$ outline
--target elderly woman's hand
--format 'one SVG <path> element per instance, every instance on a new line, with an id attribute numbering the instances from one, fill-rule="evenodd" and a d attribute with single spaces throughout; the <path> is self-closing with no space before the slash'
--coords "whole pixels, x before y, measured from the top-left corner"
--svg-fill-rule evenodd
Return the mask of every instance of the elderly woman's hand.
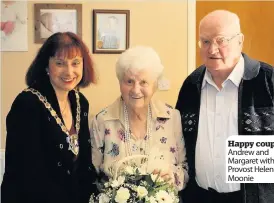
<path id="1" fill-rule="evenodd" d="M 164 171 L 163 171 L 159 169 L 153 169 L 155 170 L 151 173 L 155 174 L 159 174 L 162 179 L 167 182 L 171 184 L 174 184 L 174 177 L 171 171 L 172 170 Z"/>

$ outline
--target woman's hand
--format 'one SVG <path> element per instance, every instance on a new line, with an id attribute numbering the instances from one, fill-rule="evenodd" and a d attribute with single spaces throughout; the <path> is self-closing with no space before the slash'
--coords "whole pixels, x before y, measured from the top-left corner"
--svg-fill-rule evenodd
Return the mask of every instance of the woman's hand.
<path id="1" fill-rule="evenodd" d="M 157 169 L 153 169 L 155 170 L 151 173 L 155 174 L 159 174 L 162 179 L 167 182 L 171 184 L 174 184 L 174 179 L 172 174 L 169 169 L 169 171 L 164 171 Z"/>

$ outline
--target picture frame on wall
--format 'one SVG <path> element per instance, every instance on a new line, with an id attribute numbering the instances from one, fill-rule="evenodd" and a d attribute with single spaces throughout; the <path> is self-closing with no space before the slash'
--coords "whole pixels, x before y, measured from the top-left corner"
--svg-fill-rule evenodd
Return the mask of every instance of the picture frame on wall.
<path id="1" fill-rule="evenodd" d="M 93 12 L 93 53 L 102 54 L 119 54 L 126 50 L 129 46 L 130 21 L 130 10 L 110 10 L 94 9 Z"/>
<path id="2" fill-rule="evenodd" d="M 43 43 L 48 37 L 57 32 L 65 32 L 69 31 L 74 33 L 81 37 L 82 37 L 82 4 L 34 4 L 35 26 L 35 43 Z"/>
<path id="3" fill-rule="evenodd" d="M 0 39 L 1 37 L 0 44 L 1 44 L 0 49 L 1 52 L 24 52 L 28 51 L 28 26 L 27 21 L 28 23 L 27 1 L 2 1 L 0 2 L 1 8 L 1 15 L 0 13 L 1 19 L 1 32 Z"/>

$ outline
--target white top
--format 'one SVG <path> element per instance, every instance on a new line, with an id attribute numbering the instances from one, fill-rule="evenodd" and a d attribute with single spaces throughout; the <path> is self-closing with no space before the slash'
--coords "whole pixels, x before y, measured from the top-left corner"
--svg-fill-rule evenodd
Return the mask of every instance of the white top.
<path id="1" fill-rule="evenodd" d="M 181 125 L 181 119 L 179 111 L 159 101 L 151 101 L 152 122 L 151 125 L 151 137 L 149 141 L 149 153 L 150 159 L 147 172 L 151 172 L 155 169 L 167 169 L 171 176 L 177 189 L 180 190 L 185 187 L 188 178 L 184 142 Z M 91 123 L 92 161 L 98 172 L 100 170 L 110 177 L 114 176 L 114 172 L 116 168 L 116 164 L 121 160 L 128 156 L 127 151 L 127 147 L 125 137 L 123 102 L 119 97 L 114 103 L 95 116 Z M 136 139 L 131 136 L 132 150 L 132 155 L 137 155 L 144 154 L 146 138 L 142 139 Z"/>
<path id="2" fill-rule="evenodd" d="M 228 137 L 232 135 L 238 135 L 238 88 L 244 73 L 244 60 L 242 56 L 227 79 L 222 84 L 222 89 L 220 90 L 214 82 L 210 73 L 206 70 L 205 76 L 202 83 L 201 100 L 198 134 L 195 157 L 196 175 L 196 180 L 199 186 L 205 189 L 212 188 L 219 192 L 231 192 L 240 190 L 240 183 L 225 183 L 226 177 L 226 163 L 225 144 Z"/>

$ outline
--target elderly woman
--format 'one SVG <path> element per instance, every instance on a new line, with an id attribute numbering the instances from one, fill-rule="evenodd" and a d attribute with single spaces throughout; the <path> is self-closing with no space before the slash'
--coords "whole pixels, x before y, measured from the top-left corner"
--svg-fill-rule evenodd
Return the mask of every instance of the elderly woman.
<path id="1" fill-rule="evenodd" d="M 128 156 L 142 154 L 151 156 L 155 163 L 149 161 L 149 167 L 155 172 L 159 172 L 165 165 L 167 170 L 162 170 L 161 175 L 167 180 L 172 180 L 173 184 L 180 190 L 184 187 L 188 178 L 184 144 L 181 126 L 181 121 L 179 111 L 175 110 L 170 105 L 151 99 L 157 89 L 157 83 L 163 72 L 163 66 L 158 55 L 152 48 L 139 46 L 126 50 L 119 58 L 116 65 L 116 73 L 120 86 L 121 95 L 114 103 L 103 110 L 95 116 L 91 123 L 92 153 L 93 164 L 98 172 L 102 171 L 109 176 L 113 176 L 112 168 L 120 160 Z M 165 163 L 160 165 L 156 163 Z"/>

